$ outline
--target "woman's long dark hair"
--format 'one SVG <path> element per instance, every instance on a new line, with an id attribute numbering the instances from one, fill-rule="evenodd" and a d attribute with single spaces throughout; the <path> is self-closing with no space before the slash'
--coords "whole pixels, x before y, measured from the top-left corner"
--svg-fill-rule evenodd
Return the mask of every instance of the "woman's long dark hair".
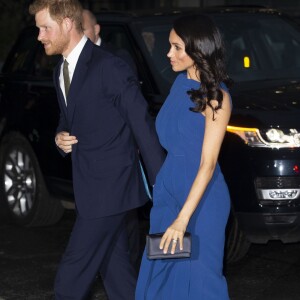
<path id="1" fill-rule="evenodd" d="M 206 109 L 207 105 L 213 110 L 213 118 L 216 111 L 222 107 L 223 95 L 220 86 L 221 82 L 224 82 L 229 88 L 233 82 L 229 77 L 226 71 L 225 60 L 225 51 L 221 34 L 215 24 L 209 16 L 197 14 L 199 15 L 190 15 L 178 18 L 174 21 L 173 28 L 177 35 L 181 38 L 185 45 L 185 51 L 194 62 L 196 70 L 199 71 L 201 86 L 197 91 L 193 89 L 188 91 L 191 99 L 195 104 L 195 107 L 189 109 L 195 112 L 202 112 Z M 215 107 L 211 104 L 211 100 L 215 100 L 219 103 Z"/>

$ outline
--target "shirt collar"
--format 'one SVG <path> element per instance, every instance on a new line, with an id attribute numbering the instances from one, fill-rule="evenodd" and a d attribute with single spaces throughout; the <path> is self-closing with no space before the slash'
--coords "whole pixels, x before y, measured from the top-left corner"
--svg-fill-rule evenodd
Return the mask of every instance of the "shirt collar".
<path id="1" fill-rule="evenodd" d="M 79 42 L 66 58 L 64 56 L 64 59 L 67 59 L 69 66 L 69 71 L 74 72 L 78 59 L 83 48 L 87 40 L 87 38 L 84 34 L 83 36 Z"/>
<path id="2" fill-rule="evenodd" d="M 99 37 L 95 44 L 99 46 L 101 45 L 101 38 Z"/>

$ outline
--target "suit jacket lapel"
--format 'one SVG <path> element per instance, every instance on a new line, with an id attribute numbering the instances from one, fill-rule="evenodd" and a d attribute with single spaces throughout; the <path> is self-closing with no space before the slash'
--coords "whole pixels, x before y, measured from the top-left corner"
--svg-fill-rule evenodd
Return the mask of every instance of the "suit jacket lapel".
<path id="1" fill-rule="evenodd" d="M 67 107 L 68 121 L 71 129 L 74 113 L 76 105 L 76 103 L 81 95 L 80 96 L 80 91 L 86 77 L 88 69 L 88 63 L 91 57 L 93 48 L 95 45 L 89 40 L 88 39 L 81 53 L 77 62 L 76 66 L 71 83 L 67 99 Z"/>

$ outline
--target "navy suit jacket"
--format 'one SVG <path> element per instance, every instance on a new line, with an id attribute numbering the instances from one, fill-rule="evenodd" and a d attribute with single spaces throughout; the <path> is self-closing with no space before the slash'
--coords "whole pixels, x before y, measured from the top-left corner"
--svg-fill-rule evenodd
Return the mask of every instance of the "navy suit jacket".
<path id="1" fill-rule="evenodd" d="M 148 113 L 147 104 L 141 93 L 136 76 L 129 65 L 118 57 L 98 47 L 88 39 L 79 57 L 73 76 L 66 104 L 59 83 L 59 77 L 62 60 L 57 65 L 54 71 L 54 80 L 61 112 L 57 132 L 66 131 L 78 138 L 78 143 L 72 146 L 72 160 L 73 184 L 76 206 L 78 214 L 85 218 L 96 218 L 120 213 L 143 205 L 147 199 L 139 166 L 138 153 L 138 148 L 145 164 L 150 184 L 154 185 L 156 175 L 162 164 L 165 156 L 157 137 L 153 120 Z"/>
<path id="2" fill-rule="evenodd" d="M 131 66 L 133 70 L 137 75 L 137 72 L 138 74 L 136 65 L 130 54 L 127 50 L 118 48 L 115 48 L 112 44 L 105 42 L 102 38 L 100 46 L 102 50 L 103 49 L 110 52 L 115 55 L 119 57 L 129 64 L 129 66 Z"/>

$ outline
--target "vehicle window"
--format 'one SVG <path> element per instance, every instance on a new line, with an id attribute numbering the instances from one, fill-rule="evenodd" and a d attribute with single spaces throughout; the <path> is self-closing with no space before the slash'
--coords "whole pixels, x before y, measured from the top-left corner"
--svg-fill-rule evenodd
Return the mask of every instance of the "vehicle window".
<path id="1" fill-rule="evenodd" d="M 299 78 L 300 70 L 300 32 L 283 18 L 274 15 L 260 14 L 244 14 L 235 13 L 233 14 L 221 14 L 212 16 L 223 34 L 225 43 L 227 60 L 227 68 L 230 76 L 237 82 L 253 81 L 258 80 L 290 79 Z M 166 55 L 169 49 L 169 45 L 168 38 L 171 25 L 153 24 L 145 24 L 140 29 L 141 34 L 154 65 L 163 77 L 172 83 L 176 74 L 172 70 L 169 61 Z"/>
<path id="2" fill-rule="evenodd" d="M 39 45 L 35 35 L 33 35 L 31 31 L 26 31 L 22 36 L 17 42 L 3 67 L 3 72 L 8 73 L 29 73 L 32 68 L 32 61 L 36 51 Z"/>
<path id="3" fill-rule="evenodd" d="M 290 23 L 281 18 L 274 15 L 258 14 L 253 15 L 249 14 L 234 14 L 229 16 L 224 15 L 215 17 L 216 22 L 223 33 L 226 44 L 228 61 L 228 71 L 230 75 L 236 82 L 258 80 L 269 80 L 281 78 L 291 79 L 295 78 L 299 78 L 300 70 L 300 31 L 296 30 Z"/>
<path id="4" fill-rule="evenodd" d="M 160 24 L 156 25 L 146 25 L 140 29 L 141 35 L 143 39 L 144 44 L 153 63 L 152 64 L 161 75 L 165 79 L 169 82 L 172 83 L 176 77 L 176 73 L 172 70 L 169 59 L 167 56 L 170 47 L 169 42 L 169 33 L 171 28 L 171 24 Z"/>
<path id="5" fill-rule="evenodd" d="M 40 47 L 37 54 L 36 58 L 34 62 L 34 75 L 35 75 L 42 78 L 48 78 L 52 77 L 53 73 L 53 71 L 56 65 L 61 57 L 61 55 L 46 55 L 45 50 L 41 47 Z"/>
<path id="6" fill-rule="evenodd" d="M 149 78 L 150 73 L 145 70 L 148 68 L 145 68 L 146 64 L 141 63 L 143 59 L 140 52 L 137 48 L 133 39 L 122 25 L 118 25 L 114 24 L 112 25 L 101 23 L 101 39 L 107 43 L 113 46 L 116 51 L 118 55 L 124 58 L 133 65 L 133 66 L 137 72 L 141 85 L 142 89 L 145 94 L 153 94 L 153 87 Z"/>
<path id="7" fill-rule="evenodd" d="M 107 43 L 112 45 L 116 49 L 129 51 L 127 52 L 131 55 L 134 56 L 134 51 L 129 39 L 128 35 L 125 30 L 122 26 L 114 25 L 110 26 L 108 25 L 104 25 L 106 26 L 101 26 L 101 39 L 102 39 Z"/>
<path id="8" fill-rule="evenodd" d="M 53 70 L 61 56 L 59 55 L 51 56 L 47 56 L 43 47 L 37 39 L 37 35 L 38 33 L 36 28 L 25 30 L 13 48 L 6 61 L 3 67 L 2 71 L 5 73 L 24 74 L 36 76 L 40 78 L 52 78 Z"/>

